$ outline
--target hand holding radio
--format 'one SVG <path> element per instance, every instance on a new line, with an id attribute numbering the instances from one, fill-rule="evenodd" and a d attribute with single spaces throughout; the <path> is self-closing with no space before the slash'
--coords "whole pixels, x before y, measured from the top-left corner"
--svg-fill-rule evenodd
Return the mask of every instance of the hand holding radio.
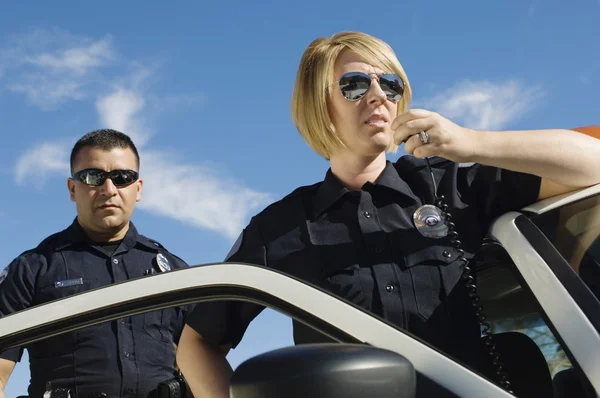
<path id="1" fill-rule="evenodd" d="M 477 131 L 459 126 L 451 121 L 435 112 L 421 109 L 411 109 L 397 116 L 390 126 L 394 132 L 394 139 L 397 144 L 405 143 L 404 149 L 406 153 L 421 158 L 433 156 L 438 156 L 454 162 L 472 162 L 477 148 L 478 140 L 481 136 Z"/>

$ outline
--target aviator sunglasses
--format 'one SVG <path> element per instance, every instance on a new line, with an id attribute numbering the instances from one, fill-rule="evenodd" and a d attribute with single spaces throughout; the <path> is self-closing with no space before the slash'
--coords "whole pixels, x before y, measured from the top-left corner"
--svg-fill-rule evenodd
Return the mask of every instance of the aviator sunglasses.
<path id="1" fill-rule="evenodd" d="M 110 178 L 113 184 L 117 187 L 121 187 L 129 185 L 138 180 L 139 174 L 135 171 L 127 169 L 117 170 L 113 170 L 109 172 L 100 169 L 92 168 L 88 168 L 77 172 L 73 174 L 72 178 L 81 182 L 87 185 L 96 186 L 103 186 L 107 178 Z"/>
<path id="2" fill-rule="evenodd" d="M 350 72 L 341 76 L 338 82 L 342 94 L 347 100 L 356 101 L 362 98 L 368 91 L 372 83 L 372 77 L 365 73 L 361 72 Z M 404 93 L 404 83 L 398 75 L 394 74 L 380 74 L 377 79 L 382 90 L 386 95 L 387 99 L 396 102 L 400 101 Z"/>

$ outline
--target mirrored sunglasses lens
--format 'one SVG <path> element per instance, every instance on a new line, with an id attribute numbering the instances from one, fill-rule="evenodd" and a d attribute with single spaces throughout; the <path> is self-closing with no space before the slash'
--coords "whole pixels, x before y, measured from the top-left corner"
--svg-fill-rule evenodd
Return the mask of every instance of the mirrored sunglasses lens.
<path id="1" fill-rule="evenodd" d="M 364 96 L 370 87 L 371 81 L 370 77 L 368 75 L 361 73 L 349 73 L 342 76 L 339 81 L 340 88 L 343 95 L 346 99 L 351 100 L 357 100 Z"/>
<path id="2" fill-rule="evenodd" d="M 103 185 L 106 177 L 104 172 L 100 170 L 88 170 L 82 173 L 80 177 L 80 181 L 87 185 L 98 186 Z"/>
<path id="3" fill-rule="evenodd" d="M 119 186 L 126 185 L 130 184 L 136 180 L 136 175 L 134 172 L 127 170 L 116 170 L 111 173 L 111 181 L 112 179 L 114 185 Z"/>
<path id="4" fill-rule="evenodd" d="M 380 85 L 382 89 L 390 100 L 396 101 L 400 101 L 403 95 L 404 91 L 404 85 L 402 79 L 398 76 L 394 74 L 384 74 L 379 78 Z"/>

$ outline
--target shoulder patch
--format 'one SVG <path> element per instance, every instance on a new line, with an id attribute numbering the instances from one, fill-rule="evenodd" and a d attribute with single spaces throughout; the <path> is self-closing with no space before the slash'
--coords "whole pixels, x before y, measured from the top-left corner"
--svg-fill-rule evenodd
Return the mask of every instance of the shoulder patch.
<path id="1" fill-rule="evenodd" d="M 6 266 L 0 274 L 0 284 L 5 280 L 9 270 L 9 266 Z"/>
<path id="2" fill-rule="evenodd" d="M 228 261 L 232 256 L 238 252 L 242 244 L 244 235 L 244 231 L 242 231 L 233 245 L 226 257 L 224 261 Z"/>

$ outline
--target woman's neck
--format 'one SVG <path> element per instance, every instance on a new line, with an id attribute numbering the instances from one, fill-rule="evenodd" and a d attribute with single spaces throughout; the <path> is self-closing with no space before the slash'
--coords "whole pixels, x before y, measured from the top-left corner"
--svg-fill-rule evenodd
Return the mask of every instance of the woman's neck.
<path id="1" fill-rule="evenodd" d="M 360 190 L 366 182 L 370 182 L 374 183 L 379 177 L 383 171 L 386 165 L 386 157 L 384 152 L 377 156 L 371 157 L 358 156 L 349 154 L 339 154 L 331 157 L 330 160 L 331 171 L 340 181 L 345 187 L 351 190 Z"/>

